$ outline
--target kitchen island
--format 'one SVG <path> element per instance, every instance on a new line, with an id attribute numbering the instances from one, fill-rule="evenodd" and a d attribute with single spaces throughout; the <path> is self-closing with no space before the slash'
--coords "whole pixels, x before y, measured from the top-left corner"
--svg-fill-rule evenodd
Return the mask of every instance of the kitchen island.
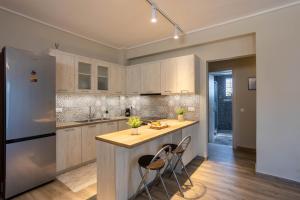
<path id="1" fill-rule="evenodd" d="M 97 143 L 97 200 L 104 200 L 108 199 L 113 200 L 121 200 L 128 199 L 133 196 L 141 180 L 141 178 L 138 172 L 138 165 L 137 161 L 140 156 L 148 154 L 154 154 L 161 148 L 162 144 L 169 143 L 173 143 L 177 144 L 180 140 L 186 136 L 192 136 L 192 141 L 183 158 L 184 164 L 188 164 L 192 159 L 198 155 L 200 151 L 199 140 L 199 121 L 188 121 L 180 122 L 176 120 L 160 120 L 169 125 L 169 127 L 161 130 L 150 129 L 149 126 L 143 126 L 139 128 L 140 135 L 133 135 L 130 129 L 102 135 L 96 137 Z M 155 176 L 151 173 L 150 180 Z"/>

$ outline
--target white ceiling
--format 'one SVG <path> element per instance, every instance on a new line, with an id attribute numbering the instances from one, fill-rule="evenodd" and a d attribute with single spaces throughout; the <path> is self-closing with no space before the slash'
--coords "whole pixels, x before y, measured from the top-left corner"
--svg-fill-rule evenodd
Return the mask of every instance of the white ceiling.
<path id="1" fill-rule="evenodd" d="M 149 4 L 144 0 L 45 0 L 0 0 L 0 6 L 4 7 L 22 14 L 31 17 L 60 28 L 117 48 L 127 48 L 173 36 L 173 27 L 166 20 L 159 16 L 157 24 L 151 24 L 150 21 L 151 12 Z M 186 32 L 220 23 L 266 10 L 299 1 L 300 0 L 154 0 L 155 3 Z"/>

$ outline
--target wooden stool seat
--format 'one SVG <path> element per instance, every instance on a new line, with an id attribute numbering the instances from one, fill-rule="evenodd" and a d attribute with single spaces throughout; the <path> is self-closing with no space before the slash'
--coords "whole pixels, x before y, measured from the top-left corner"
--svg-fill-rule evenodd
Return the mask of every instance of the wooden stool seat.
<path id="1" fill-rule="evenodd" d="M 165 161 L 164 160 L 159 158 L 158 156 L 155 161 L 151 163 L 151 162 L 154 157 L 154 155 L 143 155 L 145 156 L 141 156 L 138 160 L 138 164 L 142 167 L 146 169 L 154 170 L 158 170 L 162 169 L 165 165 Z"/>
<path id="2" fill-rule="evenodd" d="M 179 146 L 176 144 L 165 144 L 161 147 L 170 146 L 171 146 L 172 153 L 175 153 L 174 151 L 176 150 L 176 154 L 177 152 L 178 154 L 182 154 L 185 150 L 180 146 L 181 147 L 177 148 Z M 168 151 L 168 149 L 165 150 Z"/>

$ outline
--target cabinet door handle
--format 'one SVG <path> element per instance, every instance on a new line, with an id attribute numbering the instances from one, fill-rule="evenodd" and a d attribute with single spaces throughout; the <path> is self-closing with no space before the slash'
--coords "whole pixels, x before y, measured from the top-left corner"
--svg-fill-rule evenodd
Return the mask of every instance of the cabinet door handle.
<path id="1" fill-rule="evenodd" d="M 65 89 L 60 89 L 56 91 L 60 92 L 67 92 L 69 90 Z"/>
<path id="2" fill-rule="evenodd" d="M 89 125 L 88 127 L 92 128 L 97 126 L 95 125 Z"/>
<path id="3" fill-rule="evenodd" d="M 188 90 L 181 90 L 181 93 L 188 93 L 190 91 Z"/>
<path id="4" fill-rule="evenodd" d="M 164 91 L 170 93 L 172 92 L 169 90 Z"/>
<path id="5" fill-rule="evenodd" d="M 72 128 L 68 129 L 63 130 L 66 132 L 74 131 L 74 129 Z"/>

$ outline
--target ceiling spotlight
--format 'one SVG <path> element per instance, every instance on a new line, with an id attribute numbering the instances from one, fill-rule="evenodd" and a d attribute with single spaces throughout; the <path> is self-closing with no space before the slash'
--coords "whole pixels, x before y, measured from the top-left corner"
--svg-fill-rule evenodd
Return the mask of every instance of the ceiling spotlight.
<path id="1" fill-rule="evenodd" d="M 155 6 L 153 4 L 152 6 L 152 10 L 151 23 L 156 23 L 157 21 L 157 10 Z"/>
<path id="2" fill-rule="evenodd" d="M 175 28 L 174 33 L 174 39 L 179 39 L 179 31 L 177 26 L 174 26 L 174 30 Z"/>

